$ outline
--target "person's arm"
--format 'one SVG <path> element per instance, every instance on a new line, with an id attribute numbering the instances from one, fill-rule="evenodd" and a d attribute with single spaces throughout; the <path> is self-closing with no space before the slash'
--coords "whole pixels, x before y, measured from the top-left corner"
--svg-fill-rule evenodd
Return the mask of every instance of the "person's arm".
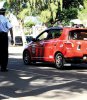
<path id="1" fill-rule="evenodd" d="M 6 17 L 6 27 L 8 30 L 9 32 L 10 30 L 11 41 L 12 46 L 14 44 L 13 35 L 13 29 L 12 25 Z"/>
<path id="2" fill-rule="evenodd" d="M 11 44 L 13 45 L 14 44 L 13 35 L 13 31 L 11 27 L 10 29 L 9 32 L 10 30 L 11 40 Z"/>

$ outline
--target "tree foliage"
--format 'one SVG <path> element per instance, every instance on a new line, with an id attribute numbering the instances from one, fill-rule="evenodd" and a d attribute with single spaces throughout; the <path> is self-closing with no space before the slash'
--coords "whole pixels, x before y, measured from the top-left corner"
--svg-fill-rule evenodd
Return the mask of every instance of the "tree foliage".
<path id="1" fill-rule="evenodd" d="M 87 0 L 7 0 L 6 4 L 5 6 L 10 10 L 19 18 L 23 20 L 25 17 L 30 15 L 35 16 L 40 16 L 42 22 L 45 23 L 54 23 L 58 20 L 59 20 L 64 23 L 65 23 L 70 20 L 78 17 L 78 12 L 79 14 L 80 15 L 85 12 L 86 14 L 86 8 L 87 10 L 86 3 L 87 5 Z M 83 9 L 80 9 L 81 6 L 83 6 Z"/>
<path id="2" fill-rule="evenodd" d="M 84 5 L 83 0 L 63 0 L 63 8 L 67 9 L 71 7 L 75 8 L 79 8 L 80 3 L 82 5 Z"/>

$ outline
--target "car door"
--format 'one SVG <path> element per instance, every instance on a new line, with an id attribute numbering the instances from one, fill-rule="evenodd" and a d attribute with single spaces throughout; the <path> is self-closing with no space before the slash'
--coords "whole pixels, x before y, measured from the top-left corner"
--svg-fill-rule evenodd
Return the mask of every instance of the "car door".
<path id="1" fill-rule="evenodd" d="M 47 37 L 47 31 L 42 32 L 39 36 L 37 36 L 36 40 L 32 43 L 31 48 L 32 53 L 31 51 L 32 58 L 33 60 L 37 60 L 38 61 L 43 59 L 44 57 L 44 42 Z"/>
<path id="2" fill-rule="evenodd" d="M 45 61 L 52 61 L 54 57 L 54 54 L 56 50 L 56 43 L 57 45 L 58 38 L 61 34 L 60 35 L 60 30 L 56 29 L 57 30 L 53 29 L 52 29 L 45 31 L 40 34 L 36 39 L 36 43 L 35 41 L 32 45 L 32 55 L 33 59 L 37 60 L 38 62 L 38 60 Z M 57 36 L 56 34 L 57 32 Z"/>
<path id="3" fill-rule="evenodd" d="M 44 60 L 47 61 L 53 61 L 55 52 L 56 52 L 56 48 L 59 38 L 61 35 L 61 30 L 59 29 L 50 29 L 48 33 L 47 41 L 46 39 L 44 42 Z M 49 37 L 50 37 L 50 38 L 49 39 Z"/>
<path id="4" fill-rule="evenodd" d="M 52 58 L 53 60 L 53 55 L 55 48 L 56 44 L 55 46 L 56 41 L 54 40 L 53 35 L 54 35 L 52 29 L 48 30 L 44 32 L 43 33 L 38 39 L 39 41 L 39 45 L 37 49 L 38 52 L 38 56 L 39 60 L 46 61 L 51 61 Z M 44 37 L 44 38 L 43 39 L 43 37 Z"/>

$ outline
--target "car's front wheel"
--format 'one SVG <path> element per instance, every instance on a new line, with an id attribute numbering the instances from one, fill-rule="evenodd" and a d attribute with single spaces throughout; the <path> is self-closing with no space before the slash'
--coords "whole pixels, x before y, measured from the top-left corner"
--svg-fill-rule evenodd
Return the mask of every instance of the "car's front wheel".
<path id="1" fill-rule="evenodd" d="M 65 64 L 64 59 L 64 58 L 62 54 L 61 53 L 57 53 L 55 56 L 55 64 L 56 68 L 61 69 L 65 68 L 64 67 L 64 62 Z"/>
<path id="2" fill-rule="evenodd" d="M 27 65 L 31 64 L 31 59 L 30 55 L 28 51 L 24 51 L 23 56 L 23 61 L 25 65 Z"/>

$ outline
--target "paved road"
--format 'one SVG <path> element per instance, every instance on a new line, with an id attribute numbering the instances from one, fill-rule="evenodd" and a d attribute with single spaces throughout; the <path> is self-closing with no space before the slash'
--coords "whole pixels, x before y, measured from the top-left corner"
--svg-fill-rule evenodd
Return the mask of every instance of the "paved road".
<path id="1" fill-rule="evenodd" d="M 39 99 L 44 100 L 87 100 L 87 65 L 83 64 L 78 65 L 66 66 L 66 69 L 64 70 L 57 70 L 54 66 L 53 64 L 49 64 L 39 63 L 27 66 L 24 65 L 22 61 L 22 56 L 21 54 L 23 49 L 18 47 L 12 47 L 14 48 L 9 48 L 9 62 L 8 64 L 9 72 L 6 73 L 0 72 L 0 100 L 41 100 Z"/>

